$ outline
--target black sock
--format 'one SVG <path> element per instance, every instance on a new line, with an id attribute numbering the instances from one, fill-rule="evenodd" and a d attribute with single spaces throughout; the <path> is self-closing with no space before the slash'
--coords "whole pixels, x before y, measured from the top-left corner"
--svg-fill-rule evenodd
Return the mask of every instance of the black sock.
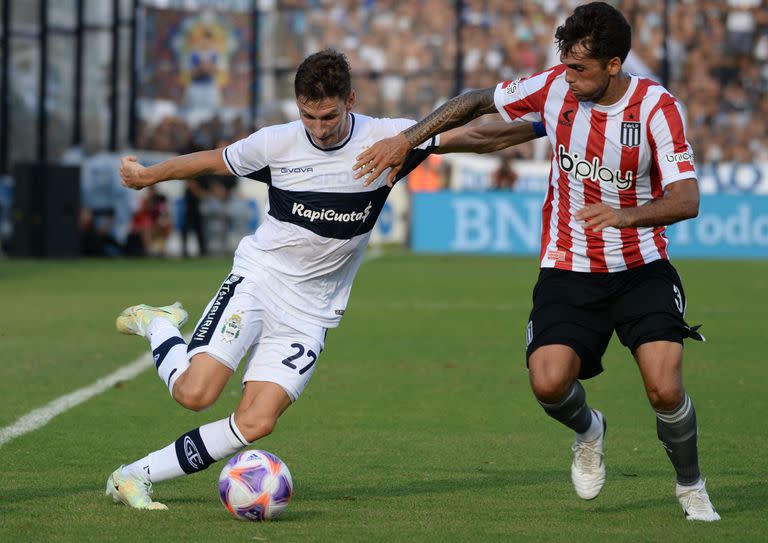
<path id="1" fill-rule="evenodd" d="M 657 419 L 657 434 L 668 455 L 675 469 L 678 483 L 682 485 L 691 485 L 697 482 L 701 476 L 698 461 L 697 436 L 698 431 L 697 427 L 695 409 L 687 393 L 681 404 L 672 411 L 656 411 Z"/>
<path id="2" fill-rule="evenodd" d="M 590 427 L 592 420 L 592 412 L 586 403 L 586 396 L 584 390 L 578 379 L 561 400 L 554 404 L 548 404 L 543 402 L 539 402 L 549 416 L 555 419 L 580 434 L 586 432 Z"/>

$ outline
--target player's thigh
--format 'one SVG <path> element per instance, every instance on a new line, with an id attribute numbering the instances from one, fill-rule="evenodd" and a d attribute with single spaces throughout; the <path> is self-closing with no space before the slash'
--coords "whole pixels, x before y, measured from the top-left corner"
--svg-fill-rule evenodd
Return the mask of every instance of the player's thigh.
<path id="1" fill-rule="evenodd" d="M 188 346 L 188 354 L 193 361 L 199 354 L 205 354 L 206 364 L 201 364 L 201 372 L 212 366 L 208 362 L 215 360 L 235 372 L 240 362 L 252 346 L 259 341 L 264 329 L 265 309 L 255 294 L 256 286 L 248 279 L 231 274 L 225 280 L 207 306 L 196 326 Z"/>
<path id="2" fill-rule="evenodd" d="M 680 278 L 673 266 L 666 260 L 658 260 L 644 266 L 624 272 L 628 279 L 615 305 L 616 332 L 622 344 L 635 353 L 640 345 L 660 341 L 677 343 L 682 345 L 685 338 L 702 339 L 696 330 L 689 327 L 685 320 L 685 310 L 687 302 Z"/>
<path id="3" fill-rule="evenodd" d="M 251 352 L 243 378 L 244 383 L 255 381 L 275 383 L 284 389 L 293 403 L 300 396 L 314 372 L 319 357 L 324 345 L 326 329 L 320 326 L 309 323 L 296 324 L 270 319 L 258 343 Z"/>
<path id="4" fill-rule="evenodd" d="M 574 371 L 578 378 L 587 379 L 603 371 L 601 360 L 612 334 L 612 325 L 609 300 L 605 287 L 601 284 L 605 278 L 587 274 L 545 268 L 541 272 L 533 294 L 533 305 L 526 331 L 526 355 L 528 367 L 535 366 L 534 371 L 544 371 L 553 378 L 560 374 L 565 381 Z"/>
<path id="5" fill-rule="evenodd" d="M 233 373 L 232 369 L 222 361 L 205 352 L 199 352 L 191 357 L 189 368 L 179 377 L 174 386 L 174 395 L 177 399 L 196 398 L 200 404 L 209 405 L 218 398 Z"/>

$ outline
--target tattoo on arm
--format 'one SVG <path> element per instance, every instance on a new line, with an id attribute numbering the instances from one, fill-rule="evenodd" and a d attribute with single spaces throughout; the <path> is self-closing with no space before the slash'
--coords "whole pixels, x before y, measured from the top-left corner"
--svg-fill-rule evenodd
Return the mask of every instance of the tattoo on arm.
<path id="1" fill-rule="evenodd" d="M 482 115 L 495 112 L 494 94 L 495 88 L 473 90 L 453 98 L 413 126 L 402 132 L 413 148 L 433 136 L 455 127 L 464 125 L 471 120 Z"/>

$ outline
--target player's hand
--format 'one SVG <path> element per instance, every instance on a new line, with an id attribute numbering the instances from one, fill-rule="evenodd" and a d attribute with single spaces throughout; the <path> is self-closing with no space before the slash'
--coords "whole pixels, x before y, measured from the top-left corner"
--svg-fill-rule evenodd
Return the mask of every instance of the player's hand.
<path id="1" fill-rule="evenodd" d="M 397 174 L 401 169 L 411 145 L 402 133 L 379 141 L 359 155 L 353 169 L 356 173 L 353 178 L 358 179 L 362 177 L 364 181 L 363 185 L 368 187 L 386 168 L 390 169 L 387 175 L 387 186 L 392 186 Z"/>
<path id="2" fill-rule="evenodd" d="M 584 222 L 584 228 L 596 231 L 600 231 L 607 227 L 623 228 L 628 226 L 625 215 L 621 209 L 615 209 L 603 203 L 589 204 L 575 213 L 574 216 L 577 220 Z"/>
<path id="3" fill-rule="evenodd" d="M 123 186 L 137 190 L 141 189 L 152 184 L 151 180 L 146 179 L 146 175 L 145 174 L 146 168 L 137 162 L 137 157 L 133 155 L 122 157 L 119 170 Z"/>

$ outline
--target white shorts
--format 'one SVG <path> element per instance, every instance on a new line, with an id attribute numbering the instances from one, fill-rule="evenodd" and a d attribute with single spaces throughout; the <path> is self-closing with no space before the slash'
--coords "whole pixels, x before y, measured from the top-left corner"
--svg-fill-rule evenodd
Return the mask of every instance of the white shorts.
<path id="1" fill-rule="evenodd" d="M 300 396 L 315 370 L 317 360 L 324 346 L 326 328 L 297 318 L 259 297 L 256 283 L 239 275 L 230 274 L 208 305 L 196 327 L 188 346 L 188 357 L 201 352 L 208 353 L 235 372 L 241 360 L 247 355 L 247 364 L 242 381 L 268 381 L 280 385 L 294 401 Z"/>

